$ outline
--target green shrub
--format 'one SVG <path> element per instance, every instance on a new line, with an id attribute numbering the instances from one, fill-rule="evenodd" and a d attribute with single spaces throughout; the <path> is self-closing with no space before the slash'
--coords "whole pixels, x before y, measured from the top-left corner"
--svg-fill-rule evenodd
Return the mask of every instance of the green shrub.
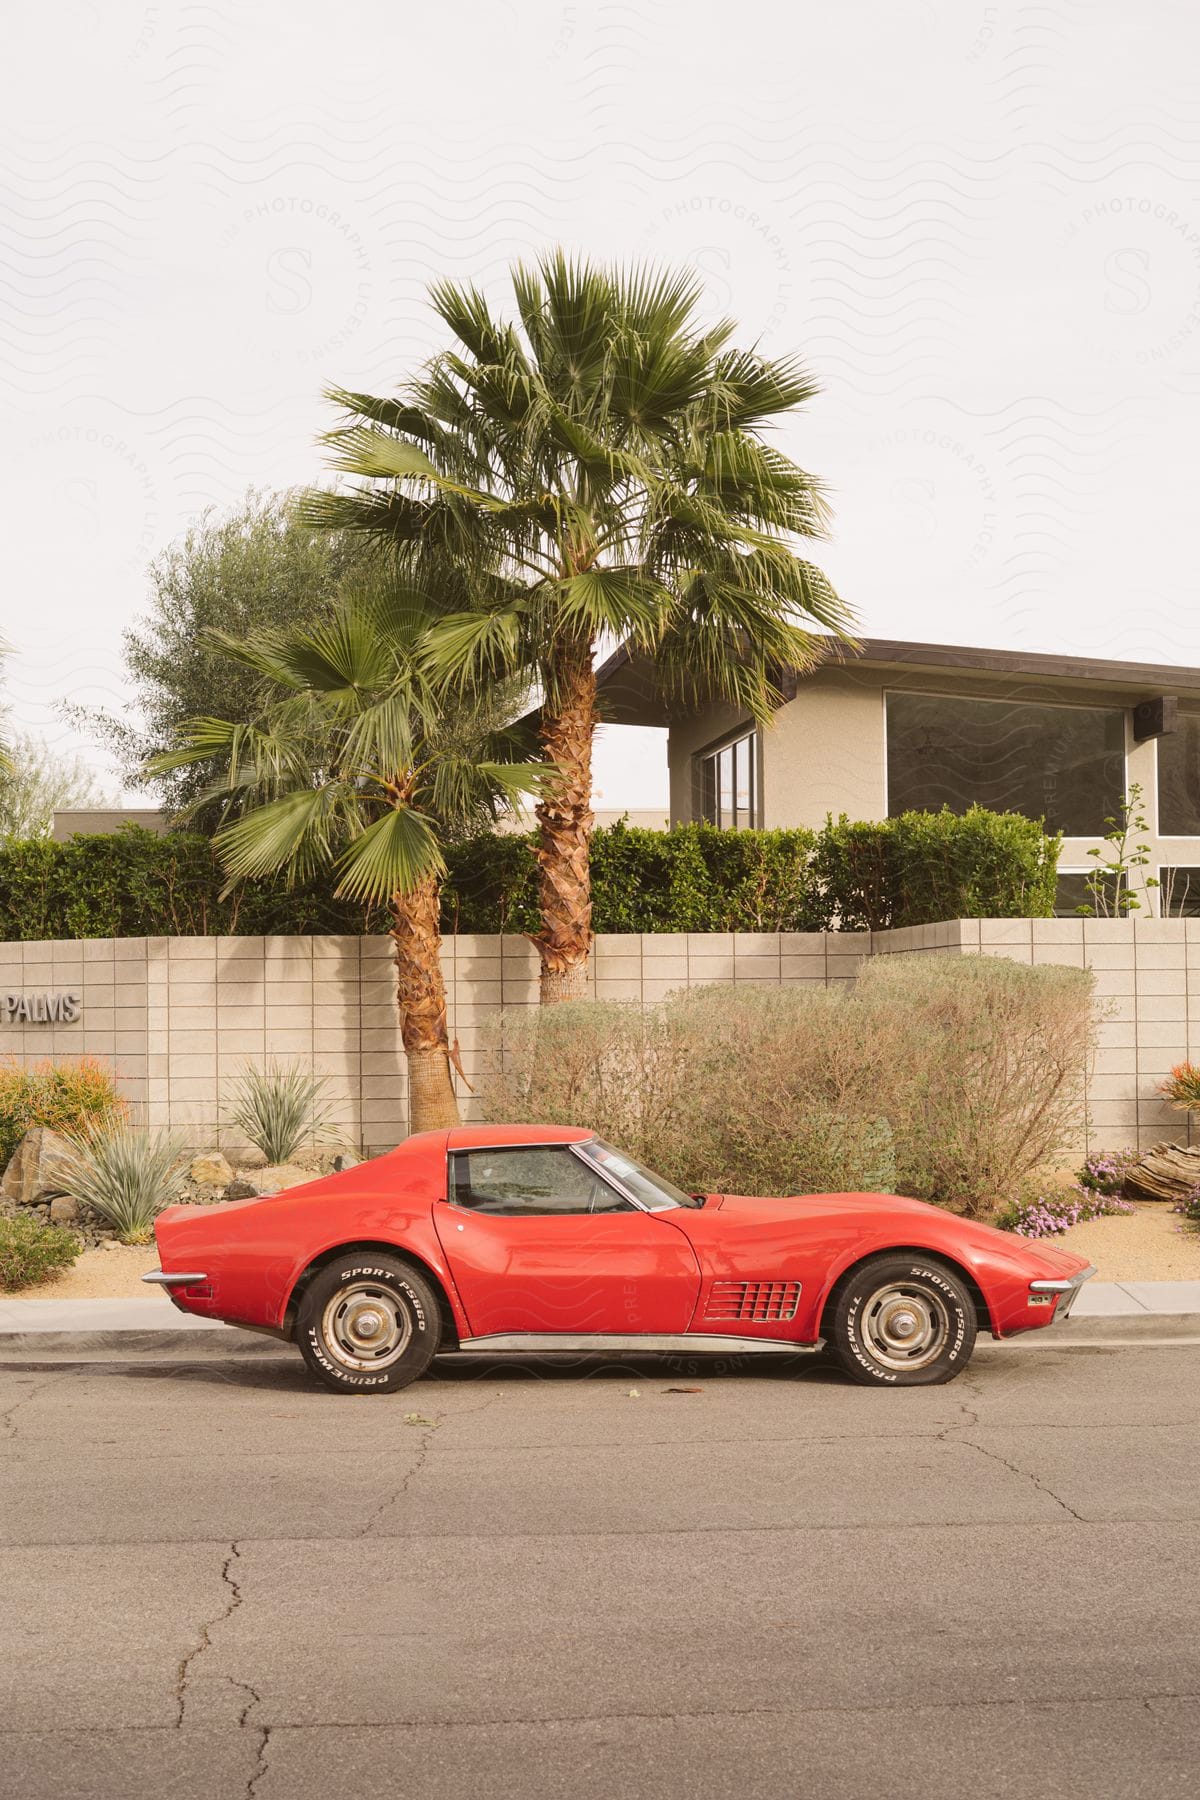
<path id="1" fill-rule="evenodd" d="M 845 816 L 828 820 L 815 848 L 814 865 L 830 918 L 848 930 L 886 929 L 961 917 L 1050 917 L 1054 909 L 1061 836 L 1045 834 L 1040 824 L 1015 813 L 998 814 L 974 806 L 961 815 L 944 808 L 938 813 L 909 812 L 877 823 L 850 823 Z"/>
<path id="2" fill-rule="evenodd" d="M 40 1125 L 67 1134 L 84 1130 L 94 1123 L 124 1118 L 128 1109 L 117 1091 L 114 1073 L 106 1064 L 90 1056 L 56 1066 L 48 1060 L 23 1068 L 11 1060 L 0 1063 L 0 1169 L 6 1165 L 25 1132 Z"/>
<path id="3" fill-rule="evenodd" d="M 1049 916 L 1053 910 L 1059 840 L 1025 818 L 973 808 L 964 815 L 911 813 L 870 825 L 830 819 L 823 830 L 726 831 L 694 824 L 663 833 L 619 824 L 598 830 L 592 839 L 593 925 L 596 932 L 697 932 L 874 929 L 966 916 Z M 55 843 L 0 841 L 0 941 L 143 935 L 353 934 L 386 930 L 385 913 L 331 898 L 331 883 L 315 880 L 291 890 L 278 883 L 248 881 L 224 896 L 225 877 L 206 838 L 181 832 L 158 837 L 137 827 Z M 442 921 L 448 931 L 479 933 L 537 930 L 536 865 L 531 837 L 490 832 L 448 847 Z"/>
<path id="4" fill-rule="evenodd" d="M 141 1244 L 151 1242 L 154 1217 L 174 1199 L 187 1153 L 181 1143 L 169 1135 L 141 1131 L 125 1126 L 108 1126 L 72 1140 L 70 1152 L 63 1158 L 57 1178 L 64 1193 L 103 1218 L 125 1244 Z"/>
<path id="5" fill-rule="evenodd" d="M 81 1252 L 81 1242 L 66 1228 L 45 1223 L 38 1217 L 19 1214 L 13 1217 L 0 1216 L 0 1291 L 12 1292 L 50 1280 L 62 1270 L 71 1266 Z"/>
<path id="6" fill-rule="evenodd" d="M 226 1120 L 240 1131 L 249 1143 L 261 1150 L 270 1166 L 286 1163 L 305 1142 L 327 1141 L 337 1135 L 331 1121 L 331 1104 L 325 1097 L 329 1079 L 299 1065 L 284 1067 L 271 1060 L 264 1068 L 248 1068 L 231 1085 L 225 1107 Z"/>
<path id="7" fill-rule="evenodd" d="M 488 1027 L 485 1103 L 489 1118 L 540 1120 L 595 1128 L 689 1189 L 779 1194 L 812 1191 L 897 1191 L 977 1217 L 1018 1196 L 1031 1171 L 1059 1153 L 1078 1125 L 1091 1033 L 1091 977 L 1081 970 L 1052 966 L 1029 968 L 998 959 L 894 956 L 866 965 L 855 989 L 712 986 L 675 994 L 655 1008 L 590 1002 L 507 1014 Z"/>

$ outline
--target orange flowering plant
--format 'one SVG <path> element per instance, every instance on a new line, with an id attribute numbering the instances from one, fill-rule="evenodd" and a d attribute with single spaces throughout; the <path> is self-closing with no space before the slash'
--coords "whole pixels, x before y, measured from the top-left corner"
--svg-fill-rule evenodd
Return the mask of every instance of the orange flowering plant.
<path id="1" fill-rule="evenodd" d="M 1200 1110 L 1200 1067 L 1186 1060 L 1172 1067 L 1169 1077 L 1160 1084 L 1160 1091 L 1178 1108 L 1189 1111 Z"/>

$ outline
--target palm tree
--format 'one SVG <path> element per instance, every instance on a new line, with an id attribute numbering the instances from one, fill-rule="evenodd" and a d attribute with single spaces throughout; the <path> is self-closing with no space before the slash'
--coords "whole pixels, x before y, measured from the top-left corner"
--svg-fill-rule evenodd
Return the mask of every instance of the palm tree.
<path id="1" fill-rule="evenodd" d="M 291 880 L 307 880 L 322 865 L 337 870 L 337 895 L 388 906 L 409 1087 L 410 1130 L 434 1129 L 458 1124 L 440 957 L 441 842 L 449 835 L 493 822 L 501 806 L 537 786 L 541 770 L 522 756 L 519 733 L 504 724 L 513 712 L 510 692 L 487 696 L 464 688 L 452 703 L 436 691 L 426 671 L 445 625 L 445 608 L 420 589 L 391 584 L 345 597 L 325 622 L 244 641 L 214 631 L 209 640 L 234 661 L 254 669 L 267 683 L 261 716 L 250 723 L 195 718 L 180 728 L 178 748 L 151 761 L 148 772 L 161 775 L 192 762 L 216 762 L 225 772 L 196 802 L 223 799 L 226 821 L 213 841 L 233 880 L 285 873 Z"/>
<path id="2" fill-rule="evenodd" d="M 449 559 L 472 577 L 476 608 L 441 636 L 432 669 L 445 682 L 524 670 L 535 677 L 542 696 L 541 739 L 554 773 L 537 805 L 542 1000 L 574 998 L 584 991 L 590 942 L 591 756 L 598 714 L 594 659 L 599 641 L 612 637 L 654 657 L 669 704 L 721 697 L 765 724 L 777 702 L 780 672 L 812 666 L 818 649 L 807 625 L 845 636 L 850 617 L 823 574 L 793 552 L 794 539 L 825 535 L 826 513 L 819 483 L 763 438 L 763 430 L 813 397 L 815 384 L 795 360 L 774 361 L 730 347 L 731 323 L 699 324 L 700 285 L 691 274 L 605 271 L 559 254 L 511 272 L 518 322 L 500 321 L 477 290 L 445 281 L 432 289 L 432 304 L 456 339 L 397 400 L 334 391 L 350 422 L 330 435 L 336 468 L 361 479 L 356 490 L 311 496 L 306 516 L 329 526 L 363 530 L 399 549 L 415 568 Z"/>

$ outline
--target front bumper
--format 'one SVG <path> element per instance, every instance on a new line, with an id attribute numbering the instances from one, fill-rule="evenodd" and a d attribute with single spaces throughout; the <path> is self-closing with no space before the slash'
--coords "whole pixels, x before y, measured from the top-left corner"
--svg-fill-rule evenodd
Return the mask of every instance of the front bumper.
<path id="1" fill-rule="evenodd" d="M 1051 1323 L 1067 1319 L 1084 1283 L 1097 1273 L 1096 1267 L 1090 1265 L 1072 1277 L 1054 1280 L 1034 1280 L 1029 1283 L 1030 1295 L 1058 1296 Z"/>

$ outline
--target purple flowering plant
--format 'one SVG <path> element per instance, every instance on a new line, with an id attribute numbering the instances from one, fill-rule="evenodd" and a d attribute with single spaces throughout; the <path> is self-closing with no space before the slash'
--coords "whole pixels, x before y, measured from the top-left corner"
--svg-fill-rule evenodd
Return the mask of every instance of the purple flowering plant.
<path id="1" fill-rule="evenodd" d="M 1136 1209 L 1133 1203 L 1119 1196 L 1075 1183 L 1068 1189 L 1044 1193 L 1034 1193 L 1010 1205 L 996 1219 L 997 1226 L 1031 1239 L 1043 1239 L 1063 1234 L 1077 1224 L 1099 1217 L 1132 1214 Z"/>
<path id="2" fill-rule="evenodd" d="M 1139 1153 L 1130 1146 L 1121 1150 L 1098 1152 L 1089 1155 L 1076 1177 L 1079 1186 L 1106 1195 L 1120 1195 L 1123 1191 L 1129 1170 L 1139 1161 Z"/>
<path id="3" fill-rule="evenodd" d="M 1172 1211 L 1183 1216 L 1189 1226 L 1200 1226 L 1200 1184 L 1186 1195 L 1179 1200 L 1173 1203 Z"/>

